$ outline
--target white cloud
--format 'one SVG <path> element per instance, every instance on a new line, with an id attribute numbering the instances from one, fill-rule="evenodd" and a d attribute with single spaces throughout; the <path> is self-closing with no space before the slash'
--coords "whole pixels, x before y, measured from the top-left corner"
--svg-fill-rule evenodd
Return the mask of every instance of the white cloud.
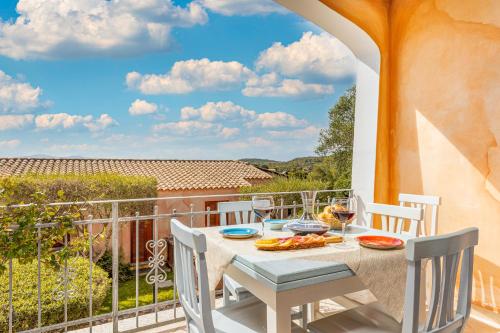
<path id="1" fill-rule="evenodd" d="M 294 115 L 288 113 L 282 112 L 269 112 L 267 113 L 258 114 L 257 118 L 253 121 L 247 123 L 247 127 L 277 128 L 278 127 L 298 127 L 308 125 L 306 120 L 296 118 Z"/>
<path id="2" fill-rule="evenodd" d="M 272 130 L 267 132 L 269 135 L 275 138 L 291 139 L 300 138 L 315 138 L 319 135 L 320 129 L 315 126 L 311 125 L 304 128 L 289 130 L 283 131 L 285 130 L 276 131 Z"/>
<path id="3" fill-rule="evenodd" d="M 230 101 L 223 102 L 209 102 L 202 106 L 198 108 L 188 106 L 181 109 L 181 119 L 185 120 L 194 119 L 201 119 L 210 122 L 221 119 L 237 119 L 241 118 L 246 119 L 252 119 L 256 117 L 256 112 L 252 110 L 245 109 L 245 108 Z"/>
<path id="4" fill-rule="evenodd" d="M 198 134 L 207 134 L 215 130 L 222 130 L 222 125 L 207 122 L 197 121 L 193 121 L 189 120 L 187 121 L 183 121 L 163 123 L 158 124 L 153 126 L 153 130 L 157 132 L 163 131 L 167 131 L 171 134 L 184 135 L 188 136 Z"/>
<path id="5" fill-rule="evenodd" d="M 168 73 L 164 74 L 141 74 L 137 72 L 131 72 L 126 75 L 126 83 L 129 88 L 138 90 L 145 94 L 183 94 L 192 92 L 196 90 L 224 90 L 241 84 L 254 74 L 253 72 L 241 63 L 234 61 L 227 62 L 219 61 L 211 61 L 206 58 L 197 60 L 193 59 L 176 62 Z"/>
<path id="6" fill-rule="evenodd" d="M 171 42 L 171 30 L 176 27 L 186 27 L 206 23 L 208 19 L 206 12 L 198 2 L 192 2 L 185 8 L 174 5 L 171 0 L 112 0 L 108 1 L 96 0 L 63 1 L 59 0 L 19 0 L 16 9 L 19 15 L 14 21 L 0 21 L 0 54 L 16 59 L 24 59 L 39 58 L 46 59 L 103 55 L 131 55 L 169 49 Z"/>
<path id="7" fill-rule="evenodd" d="M 261 137 L 250 137 L 246 139 L 229 142 L 222 144 L 222 147 L 228 149 L 233 149 L 231 150 L 238 149 L 236 150 L 244 149 L 253 148 L 251 147 L 260 148 L 267 148 L 273 144 L 274 143 L 270 141 Z"/>
<path id="8" fill-rule="evenodd" d="M 272 97 L 284 97 L 305 98 L 303 99 L 320 97 L 326 95 L 332 94 L 334 90 L 333 86 L 328 84 L 306 83 L 297 79 L 283 79 L 282 81 L 276 73 L 269 73 L 258 77 L 254 77 L 248 80 L 246 86 L 242 91 L 243 95 L 251 97 L 259 97 L 263 96 Z"/>
<path id="9" fill-rule="evenodd" d="M 58 127 L 66 128 L 65 129 L 73 127 L 78 124 L 92 121 L 92 116 L 88 115 L 89 116 L 71 115 L 64 113 L 60 113 L 56 114 L 44 114 L 40 115 L 35 118 L 35 124 L 37 128 L 42 129 L 50 129 Z"/>
<path id="10" fill-rule="evenodd" d="M 171 137 L 175 135 L 180 136 L 204 136 L 208 135 L 221 137 L 225 139 L 233 137 L 239 134 L 240 130 L 239 128 L 233 128 L 225 127 L 221 124 L 196 120 L 183 120 L 176 122 L 161 123 L 153 126 L 153 131 L 159 134 L 167 135 Z"/>
<path id="11" fill-rule="evenodd" d="M 158 107 L 155 103 L 151 103 L 144 100 L 138 99 L 136 99 L 131 105 L 128 110 L 130 114 L 134 116 L 141 115 L 145 115 L 149 114 L 156 113 L 158 109 Z"/>
<path id="12" fill-rule="evenodd" d="M 0 70 L 0 112 L 25 112 L 41 106 L 40 98 L 42 91 L 40 87 L 34 87 L 28 83 L 22 82 L 13 78 Z"/>
<path id="13" fill-rule="evenodd" d="M 288 12 L 285 8 L 277 4 L 271 0 L 200 0 L 200 3 L 205 7 L 216 13 L 228 16 L 241 15 L 241 16 L 258 15 L 264 15 L 272 13 L 278 13 L 283 14 Z"/>
<path id="14" fill-rule="evenodd" d="M 0 131 L 5 130 L 15 129 L 19 129 L 24 127 L 27 125 L 32 123 L 33 121 L 34 116 L 29 114 L 25 115 L 0 115 Z"/>
<path id="15" fill-rule="evenodd" d="M 84 123 L 84 126 L 90 130 L 90 131 L 94 132 L 103 130 L 112 125 L 116 123 L 116 122 L 112 117 L 107 114 L 102 114 L 94 121 L 92 121 Z"/>
<path id="16" fill-rule="evenodd" d="M 12 139 L 14 140 L 8 140 L 0 141 L 0 149 L 11 149 L 15 148 L 21 144 L 21 141 L 16 139 Z"/>
<path id="17" fill-rule="evenodd" d="M 47 129 L 62 128 L 66 129 L 71 128 L 77 125 L 82 125 L 91 131 L 98 131 L 106 128 L 116 122 L 107 114 L 102 114 L 96 119 L 91 115 L 84 116 L 78 115 L 72 115 L 65 113 L 59 113 L 57 114 L 44 114 L 40 115 L 35 118 L 35 124 L 38 129 Z"/>
<path id="18" fill-rule="evenodd" d="M 267 70 L 277 72 L 285 76 L 290 77 L 298 78 L 304 81 L 318 80 L 318 79 L 330 81 L 353 75 L 355 71 L 355 58 L 350 50 L 337 39 L 326 33 L 316 34 L 312 32 L 305 32 L 302 36 L 300 40 L 285 46 L 279 42 L 275 43 L 269 48 L 261 53 L 256 63 L 257 70 Z"/>
<path id="19" fill-rule="evenodd" d="M 236 136 L 240 133 L 240 129 L 238 128 L 228 128 L 226 127 L 222 129 L 220 133 L 220 136 L 224 138 L 228 138 Z"/>

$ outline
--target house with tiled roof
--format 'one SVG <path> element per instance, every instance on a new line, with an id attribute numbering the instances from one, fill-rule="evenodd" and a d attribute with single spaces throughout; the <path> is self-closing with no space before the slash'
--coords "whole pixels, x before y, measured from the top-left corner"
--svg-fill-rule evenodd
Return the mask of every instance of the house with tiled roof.
<path id="1" fill-rule="evenodd" d="M 157 201 L 159 213 L 171 213 L 174 209 L 178 212 L 197 211 L 216 211 L 218 202 L 238 200 L 230 194 L 236 194 L 239 188 L 254 185 L 271 180 L 274 175 L 242 161 L 226 160 L 154 160 L 120 159 L 57 158 L 0 158 L 0 177 L 5 176 L 29 174 L 81 174 L 114 173 L 129 175 L 149 176 L 157 179 L 158 189 L 158 197 L 174 197 L 201 196 L 196 198 Z M 128 223 L 122 230 L 123 255 L 125 259 L 134 261 L 135 231 Z M 219 224 L 219 217 L 216 213 L 207 217 L 202 215 L 196 216 L 193 220 L 194 225 L 199 227 Z M 152 236 L 152 223 L 140 223 L 139 238 L 142 247 Z M 161 236 L 167 237 L 170 233 L 168 220 L 159 221 L 159 230 Z M 207 195 L 224 195 L 216 198 L 202 198 Z"/>
<path id="2" fill-rule="evenodd" d="M 58 159 L 28 158 L 0 158 L 0 175 L 45 174 L 78 174 L 117 173 L 127 175 L 137 175 L 155 177 L 158 183 L 158 191 L 214 190 L 219 189 L 234 189 L 264 181 L 272 178 L 271 174 L 244 162 L 229 160 L 147 160 L 125 159 L 68 159 L 64 158 Z"/>

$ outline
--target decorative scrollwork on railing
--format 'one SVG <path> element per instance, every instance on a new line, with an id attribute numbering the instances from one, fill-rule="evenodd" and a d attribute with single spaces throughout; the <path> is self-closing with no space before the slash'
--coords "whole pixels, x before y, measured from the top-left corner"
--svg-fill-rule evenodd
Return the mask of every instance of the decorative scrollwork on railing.
<path id="1" fill-rule="evenodd" d="M 168 276 L 166 270 L 164 269 L 165 265 L 166 257 L 165 253 L 167 249 L 167 241 L 163 239 L 156 240 L 149 240 L 146 244 L 146 248 L 150 255 L 148 258 L 148 266 L 150 269 L 146 276 L 146 282 L 149 284 L 153 284 L 168 281 Z"/>
<path id="2" fill-rule="evenodd" d="M 59 301 L 64 299 L 73 297 L 75 293 L 74 280 L 76 273 L 75 269 L 72 267 L 68 267 L 65 272 L 65 269 L 61 269 L 57 277 L 56 286 L 54 290 L 54 300 Z"/>

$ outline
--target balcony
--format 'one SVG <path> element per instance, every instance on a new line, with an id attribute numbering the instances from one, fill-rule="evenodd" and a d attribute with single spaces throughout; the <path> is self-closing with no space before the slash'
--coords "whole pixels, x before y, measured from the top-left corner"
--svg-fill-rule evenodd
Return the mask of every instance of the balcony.
<path id="1" fill-rule="evenodd" d="M 53 251 L 64 251 L 76 243 L 86 245 L 75 254 L 65 259 L 62 267 L 52 272 L 58 276 L 52 291 L 52 299 L 47 297 L 48 279 L 42 255 L 45 235 L 58 226 L 53 223 L 38 223 L 32 231 L 35 235 L 33 247 L 38 253 L 34 256 L 35 278 L 32 285 L 15 286 L 21 283 L 24 272 L 16 271 L 19 266 L 16 259 L 8 261 L 8 285 L 3 286 L 3 290 L 8 294 L 5 314 L 9 314 L 1 330 L 26 333 L 67 331 L 84 332 L 155 332 L 155 327 L 175 327 L 181 330 L 185 319 L 177 297 L 175 277 L 171 271 L 173 249 L 170 245 L 170 219 L 175 218 L 192 227 L 207 227 L 220 224 L 222 213 L 217 210 L 217 202 L 246 200 L 257 193 L 243 194 L 242 193 L 198 196 L 163 197 L 143 199 L 53 203 L 49 205 L 61 209 L 71 207 L 81 212 L 81 218 L 73 221 L 71 227 L 76 233 L 68 232 L 63 241 Z M 273 214 L 279 218 L 295 217 L 302 209 L 299 192 L 276 192 L 265 194 L 274 196 L 276 208 Z M 95 280 L 103 281 L 101 275 L 95 277 L 100 265 L 95 263 L 97 254 L 102 252 L 103 242 L 98 240 L 105 234 L 109 234 L 109 239 L 104 245 L 109 247 L 111 258 L 110 286 L 103 304 L 96 306 L 95 299 L 102 303 L 101 287 Z M 332 197 L 340 193 L 348 194 L 352 190 L 318 190 L 317 209 L 329 204 Z M 24 309 L 17 308 L 23 298 L 32 301 L 31 307 L 37 309 L 30 320 L 26 320 Z M 130 264 L 132 276 L 125 282 L 120 281 L 122 272 L 120 267 L 123 263 Z M 125 210 L 121 208 L 141 205 L 150 207 L 152 212 Z M 85 263 L 86 269 L 76 270 L 74 258 L 78 258 Z M 87 213 L 106 210 L 107 216 L 96 218 Z M 30 209 L 34 205 L 20 205 L 11 207 L 19 210 Z M 233 214 L 227 214 L 227 224 L 235 224 Z M 206 210 L 196 210 L 195 207 L 206 207 L 203 203 L 211 203 Z M 59 307 L 51 306 L 51 302 L 58 303 Z M 12 224 L 11 229 L 15 230 L 18 226 Z M 216 305 L 222 303 L 218 297 Z M 75 314 L 74 308 L 81 310 Z M 46 312 L 52 308 L 54 313 Z"/>

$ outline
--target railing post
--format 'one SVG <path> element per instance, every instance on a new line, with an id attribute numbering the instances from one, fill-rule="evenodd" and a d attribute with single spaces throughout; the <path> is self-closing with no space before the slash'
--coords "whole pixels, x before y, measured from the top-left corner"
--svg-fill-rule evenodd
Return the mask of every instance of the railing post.
<path id="1" fill-rule="evenodd" d="M 207 226 L 210 227 L 211 227 L 211 208 L 209 207 L 207 207 L 207 217 L 206 215 L 207 221 Z"/>
<path id="2" fill-rule="evenodd" d="M 139 326 L 139 309 L 138 311 L 139 303 L 139 220 L 140 212 L 136 210 L 135 217 L 136 215 L 135 228 L 135 262 L 135 296 L 136 304 L 135 302 L 136 308 L 136 328 L 140 327 Z"/>
<path id="3" fill-rule="evenodd" d="M 158 254 L 159 241 L 158 220 L 158 207 L 156 204 L 154 207 L 154 218 L 153 223 L 154 223 L 153 227 L 154 247 L 154 274 L 155 278 L 154 283 L 154 293 L 153 298 L 154 304 L 155 318 L 155 322 L 158 323 L 158 283 L 159 279 L 158 272 L 159 261 Z"/>
<path id="4" fill-rule="evenodd" d="M 9 333 L 13 333 L 13 264 L 12 259 L 9 259 L 9 310 L 9 320 L 8 318 L 9 324 Z"/>
<path id="5" fill-rule="evenodd" d="M 42 314 L 41 293 L 41 240 L 42 236 L 41 233 L 41 229 L 42 228 L 38 227 L 37 232 L 37 285 L 37 302 L 38 316 L 37 320 L 38 324 L 38 328 L 42 328 Z"/>
<path id="6" fill-rule="evenodd" d="M 68 272 L 69 274 L 68 265 L 68 258 L 64 259 L 64 311 L 64 332 L 68 331 L 67 321 L 68 323 L 68 298 L 69 294 L 68 285 Z M 67 249 L 68 245 L 68 235 L 67 233 L 64 237 L 64 248 Z"/>
<path id="7" fill-rule="evenodd" d="M 89 332 L 92 333 L 93 331 L 93 222 L 93 215 L 89 215 L 88 219 L 89 219 L 90 223 L 88 224 L 89 244 Z"/>
<path id="8" fill-rule="evenodd" d="M 118 207 L 118 202 L 113 202 L 112 205 L 112 311 L 113 333 L 118 333 L 118 318 L 119 296 L 119 223 L 118 219 L 119 215 Z"/>
<path id="9" fill-rule="evenodd" d="M 283 219 L 284 217 L 284 207 L 283 209 L 284 203 L 284 199 L 282 195 L 280 198 L 280 218 Z"/>
<path id="10" fill-rule="evenodd" d="M 193 228 L 194 218 L 194 213 L 193 215 L 194 209 L 194 205 L 192 202 L 190 205 L 190 227 Z"/>

